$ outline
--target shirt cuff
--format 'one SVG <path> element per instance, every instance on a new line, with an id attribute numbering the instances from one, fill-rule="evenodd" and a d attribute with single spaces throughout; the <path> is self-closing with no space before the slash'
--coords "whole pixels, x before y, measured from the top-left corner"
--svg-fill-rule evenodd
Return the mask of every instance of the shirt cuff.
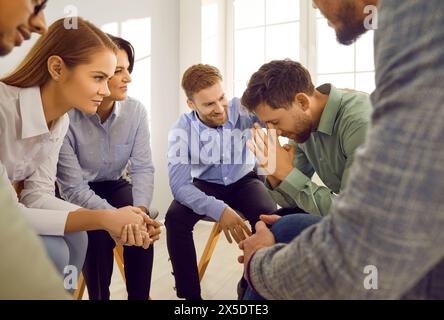
<path id="1" fill-rule="evenodd" d="M 227 206 L 225 203 L 219 200 L 212 202 L 208 207 L 208 212 L 205 214 L 216 221 L 219 221 L 224 211 Z"/>
<path id="2" fill-rule="evenodd" d="M 295 168 L 290 172 L 290 173 L 280 184 L 275 190 L 278 191 L 282 191 L 290 195 L 296 191 L 302 191 L 306 184 L 311 180 L 299 170 Z"/>

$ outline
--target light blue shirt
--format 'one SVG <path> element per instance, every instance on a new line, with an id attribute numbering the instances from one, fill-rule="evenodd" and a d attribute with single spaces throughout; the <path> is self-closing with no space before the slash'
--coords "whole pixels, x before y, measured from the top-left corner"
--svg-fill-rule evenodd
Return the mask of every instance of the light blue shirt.
<path id="1" fill-rule="evenodd" d="M 170 186 L 175 200 L 191 209 L 198 214 L 208 216 L 218 221 L 224 210 L 227 206 L 224 202 L 206 194 L 193 185 L 194 178 L 217 184 L 228 186 L 238 181 L 255 168 L 255 158 L 245 145 L 251 135 L 250 130 L 258 119 L 247 111 L 240 103 L 239 99 L 236 98 L 229 102 L 228 111 L 228 121 L 222 126 L 215 128 L 208 127 L 200 120 L 195 112 L 183 114 L 170 131 L 169 137 L 168 165 Z"/>
<path id="2" fill-rule="evenodd" d="M 74 109 L 69 112 L 70 125 L 60 152 L 57 176 L 61 195 L 68 201 L 83 207 L 91 209 L 115 209 L 107 201 L 94 193 L 89 186 L 88 182 L 115 181 L 120 179 L 127 167 L 132 183 L 133 205 L 149 208 L 152 200 L 154 184 L 154 167 L 152 161 L 150 145 L 150 137 L 147 114 L 143 105 L 135 99 L 129 98 L 121 102 L 116 102 L 112 113 L 102 125 L 98 114 L 88 115 Z"/>

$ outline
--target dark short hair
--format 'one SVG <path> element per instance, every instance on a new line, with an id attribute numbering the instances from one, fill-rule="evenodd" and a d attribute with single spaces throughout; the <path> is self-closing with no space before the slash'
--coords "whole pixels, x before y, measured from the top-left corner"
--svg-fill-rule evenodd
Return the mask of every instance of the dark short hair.
<path id="1" fill-rule="evenodd" d="M 274 109 L 283 108 L 290 108 L 294 100 L 296 94 L 301 93 L 305 93 L 311 96 L 314 92 L 314 86 L 312 82 L 310 74 L 307 69 L 303 67 L 300 63 L 288 59 L 284 60 L 276 60 L 263 65 L 251 78 L 245 91 L 241 99 L 241 103 L 250 111 L 254 111 L 260 104 L 265 103 Z"/>
<path id="2" fill-rule="evenodd" d="M 134 67 L 135 61 L 135 50 L 131 43 L 128 41 L 122 38 L 114 36 L 110 34 L 107 34 L 116 45 L 119 49 L 124 50 L 127 54 L 129 62 L 129 67 L 128 69 L 129 73 L 132 73 Z"/>

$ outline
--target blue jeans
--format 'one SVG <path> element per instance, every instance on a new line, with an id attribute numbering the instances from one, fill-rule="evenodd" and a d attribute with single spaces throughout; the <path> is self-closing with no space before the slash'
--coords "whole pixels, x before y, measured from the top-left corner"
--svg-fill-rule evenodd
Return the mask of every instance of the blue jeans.
<path id="1" fill-rule="evenodd" d="M 87 232 L 74 232 L 72 233 L 67 233 L 63 236 L 40 236 L 41 239 L 46 249 L 47 254 L 54 264 L 61 275 L 64 277 L 64 268 L 69 265 L 77 267 L 79 276 L 82 270 L 86 255 L 88 243 Z"/>
<path id="2" fill-rule="evenodd" d="M 314 224 L 318 223 L 322 218 L 322 217 L 310 214 L 292 214 L 283 217 L 276 222 L 272 225 L 271 230 L 276 240 L 276 243 L 289 243 L 296 237 L 304 230 Z M 243 298 L 245 300 L 266 300 L 259 295 L 253 290 L 249 287 L 248 287 Z"/>

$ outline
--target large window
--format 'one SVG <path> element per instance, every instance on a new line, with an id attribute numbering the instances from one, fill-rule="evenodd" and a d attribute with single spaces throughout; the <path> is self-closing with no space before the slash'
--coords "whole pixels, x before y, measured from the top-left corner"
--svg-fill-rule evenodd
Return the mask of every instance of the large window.
<path id="1" fill-rule="evenodd" d="M 247 82 L 253 73 L 264 63 L 276 59 L 290 58 L 294 60 L 299 60 L 300 10 L 300 0 L 234 0 L 234 87 L 234 92 L 235 96 L 241 96 L 246 87 Z"/>
<path id="2" fill-rule="evenodd" d="M 329 82 L 340 88 L 348 88 L 355 89 L 370 93 L 374 90 L 375 86 L 374 75 L 373 36 L 373 31 L 369 32 L 363 36 L 354 44 L 350 46 L 346 46 L 339 44 L 336 40 L 335 31 L 328 25 L 327 21 L 320 13 L 317 9 L 316 24 L 316 48 L 317 46 L 316 56 L 317 84 Z"/>
<path id="3" fill-rule="evenodd" d="M 134 19 L 122 22 L 110 23 L 102 26 L 102 30 L 113 35 L 121 37 L 129 41 L 134 47 L 136 53 L 134 71 L 133 69 L 132 78 L 133 82 L 130 84 L 128 94 L 143 103 L 147 110 L 149 120 L 151 117 L 151 18 L 144 18 L 140 19 Z"/>
<path id="4" fill-rule="evenodd" d="M 356 44 L 349 46 L 340 45 L 336 40 L 335 32 L 327 23 L 326 19 L 316 10 L 311 6 L 311 0 L 202 0 L 202 60 L 206 63 L 211 63 L 222 68 L 227 76 L 227 92 L 236 96 L 241 96 L 252 74 L 263 64 L 272 60 L 289 58 L 300 62 L 310 70 L 313 80 L 316 85 L 329 82 L 340 88 L 356 89 L 370 93 L 374 90 L 373 32 L 368 32 L 358 40 Z M 221 11 L 221 3 L 227 6 Z M 221 17 L 225 24 L 220 24 Z"/>

